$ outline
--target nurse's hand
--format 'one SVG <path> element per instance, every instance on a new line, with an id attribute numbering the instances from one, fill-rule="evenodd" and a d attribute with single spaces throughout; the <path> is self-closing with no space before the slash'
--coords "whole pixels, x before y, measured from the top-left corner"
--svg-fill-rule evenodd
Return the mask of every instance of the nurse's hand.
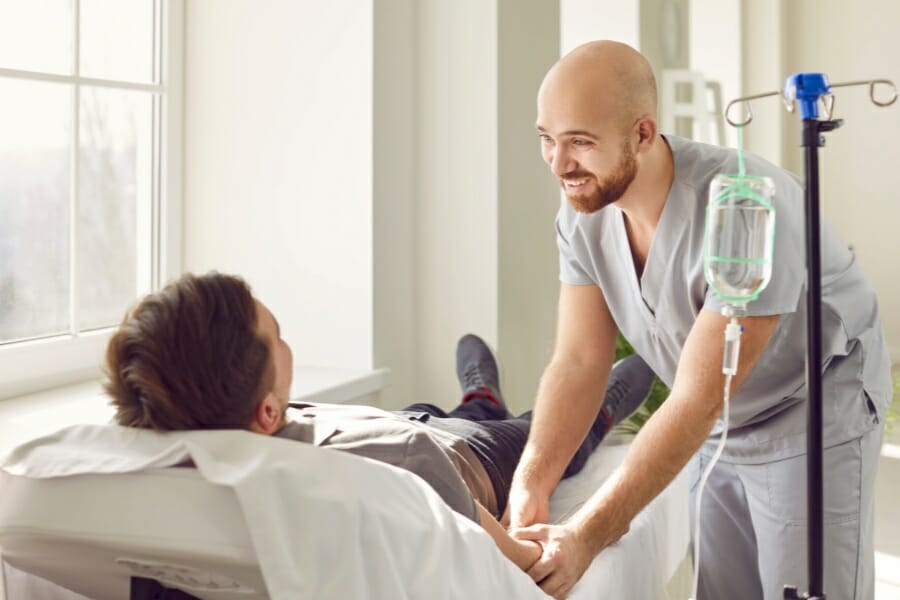
<path id="1" fill-rule="evenodd" d="M 549 497 L 545 494 L 537 493 L 518 485 L 514 482 L 510 491 L 507 508 L 504 516 L 507 522 L 503 524 L 516 528 L 521 528 L 536 524 L 548 523 L 549 517 Z"/>
<path id="2" fill-rule="evenodd" d="M 543 550 L 542 557 L 528 569 L 527 573 L 545 592 L 558 600 L 565 598 L 593 560 L 593 555 L 574 527 L 566 524 L 560 525 L 535 525 L 522 529 L 514 529 L 509 532 L 516 539 L 539 542 Z"/>

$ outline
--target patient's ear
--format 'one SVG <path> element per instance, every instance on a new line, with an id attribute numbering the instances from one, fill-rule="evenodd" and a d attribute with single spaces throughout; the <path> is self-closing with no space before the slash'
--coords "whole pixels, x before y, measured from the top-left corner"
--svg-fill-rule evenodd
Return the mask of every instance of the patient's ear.
<path id="1" fill-rule="evenodd" d="M 251 431 L 268 435 L 272 435 L 279 429 L 282 424 L 283 410 L 281 404 L 272 392 L 270 391 L 258 404 L 254 412 L 251 422 L 248 427 Z"/>

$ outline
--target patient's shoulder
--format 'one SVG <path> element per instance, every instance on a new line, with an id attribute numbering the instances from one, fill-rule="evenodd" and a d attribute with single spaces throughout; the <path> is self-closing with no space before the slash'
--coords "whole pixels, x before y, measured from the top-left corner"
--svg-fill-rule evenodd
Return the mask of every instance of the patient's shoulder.
<path id="1" fill-rule="evenodd" d="M 296 421 L 289 421 L 287 424 L 274 434 L 274 437 L 307 443 L 312 443 L 314 436 L 314 426 L 312 422 Z"/>

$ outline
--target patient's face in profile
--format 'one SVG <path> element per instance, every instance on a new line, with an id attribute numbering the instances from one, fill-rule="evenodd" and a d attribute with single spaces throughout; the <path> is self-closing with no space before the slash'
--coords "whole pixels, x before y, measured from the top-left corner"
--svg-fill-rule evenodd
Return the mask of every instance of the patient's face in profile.
<path id="1" fill-rule="evenodd" d="M 293 373 L 293 361 L 292 352 L 288 344 L 281 338 L 280 326 L 271 311 L 260 301 L 256 299 L 257 315 L 257 331 L 269 347 L 274 372 L 272 392 L 281 405 L 283 412 L 287 410 Z"/>

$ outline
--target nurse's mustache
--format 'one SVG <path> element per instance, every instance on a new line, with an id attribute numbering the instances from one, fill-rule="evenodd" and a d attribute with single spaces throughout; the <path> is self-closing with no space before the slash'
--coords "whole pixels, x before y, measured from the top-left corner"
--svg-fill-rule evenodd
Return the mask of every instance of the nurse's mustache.
<path id="1" fill-rule="evenodd" d="M 559 177 L 564 180 L 566 179 L 589 178 L 593 178 L 594 176 L 593 174 L 586 172 L 571 172 Z"/>

